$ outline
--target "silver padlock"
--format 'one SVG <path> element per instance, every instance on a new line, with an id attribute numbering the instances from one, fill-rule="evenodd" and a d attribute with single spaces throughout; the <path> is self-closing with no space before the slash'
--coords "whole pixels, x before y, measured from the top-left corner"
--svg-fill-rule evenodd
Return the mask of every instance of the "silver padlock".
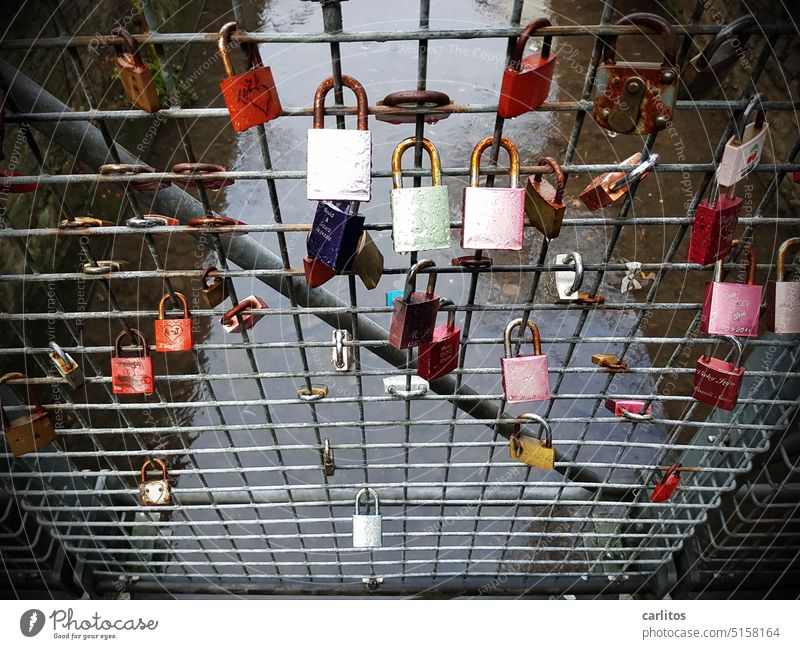
<path id="1" fill-rule="evenodd" d="M 382 546 L 382 519 L 379 509 L 379 498 L 377 493 L 371 488 L 362 488 L 357 494 L 355 500 L 355 512 L 353 516 L 353 548 L 373 548 Z M 370 494 L 374 500 L 374 514 L 360 514 L 359 507 L 362 496 L 369 496 Z M 366 504 L 370 503 L 367 497 Z"/>
<path id="2" fill-rule="evenodd" d="M 51 351 L 49 355 L 55 366 L 60 376 L 65 379 L 70 386 L 74 389 L 82 388 L 85 382 L 85 378 L 81 368 L 78 363 L 55 342 L 51 341 L 49 344 Z"/>
<path id="3" fill-rule="evenodd" d="M 583 278 L 583 263 L 581 255 L 575 251 L 569 253 L 556 255 L 554 263 L 559 265 L 572 263 L 574 266 L 574 271 L 555 271 L 555 280 L 558 297 L 558 302 L 572 302 L 578 300 L 579 296 L 578 292 L 582 284 Z"/>
<path id="4" fill-rule="evenodd" d="M 407 400 L 409 399 L 420 398 L 426 395 L 429 389 L 429 382 L 426 380 L 416 375 L 411 375 L 410 389 L 406 389 L 407 383 L 407 376 L 390 376 L 383 379 L 385 393 L 390 395 L 397 399 Z"/>
<path id="5" fill-rule="evenodd" d="M 717 169 L 717 183 L 725 188 L 734 186 L 752 171 L 758 164 L 761 158 L 766 138 L 770 127 L 765 120 L 765 113 L 761 103 L 764 99 L 762 93 L 757 93 L 752 97 L 736 127 L 736 132 L 726 144 L 722 158 Z M 753 110 L 757 111 L 756 119 L 748 124 L 748 119 Z"/>
<path id="6" fill-rule="evenodd" d="M 344 342 L 352 342 L 353 338 L 350 332 L 346 330 L 341 329 L 332 331 L 332 340 L 334 344 L 331 361 L 334 370 L 341 372 L 347 372 L 352 368 L 355 358 L 353 346 L 345 346 Z"/>

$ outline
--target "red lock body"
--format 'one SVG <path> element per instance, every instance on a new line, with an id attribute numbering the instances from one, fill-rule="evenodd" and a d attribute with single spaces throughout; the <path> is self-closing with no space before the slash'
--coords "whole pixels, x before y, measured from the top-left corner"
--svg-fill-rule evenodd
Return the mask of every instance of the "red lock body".
<path id="1" fill-rule="evenodd" d="M 112 390 L 114 394 L 152 394 L 154 390 L 154 374 L 152 360 L 150 356 L 146 339 L 139 330 L 131 329 L 132 337 L 138 342 L 142 355 L 137 357 L 122 357 L 122 340 L 128 333 L 122 330 L 116 339 L 114 353 L 111 359 Z"/>
<path id="2" fill-rule="evenodd" d="M 258 321 L 263 318 L 265 314 L 261 313 L 241 313 L 249 309 L 268 309 L 268 305 L 262 298 L 252 295 L 247 297 L 238 304 L 223 315 L 221 319 L 221 323 L 225 331 L 229 333 L 238 333 L 243 325 L 245 329 L 252 329 Z M 237 315 L 241 314 L 241 326 Z"/>
<path id="3" fill-rule="evenodd" d="M 703 354 L 698 360 L 695 371 L 692 397 L 701 402 L 730 411 L 734 408 L 738 400 L 744 369 L 741 365 L 743 348 L 738 339 L 732 336 L 723 337 L 732 344 L 736 352 L 733 363 L 713 357 L 708 353 Z"/>
<path id="4" fill-rule="evenodd" d="M 434 328 L 432 342 L 420 344 L 417 365 L 417 375 L 428 381 L 444 376 L 457 368 L 460 345 L 461 330 L 455 327 L 455 311 L 449 311 L 447 323 Z M 454 304 L 448 299 L 441 299 L 439 307 Z"/>
<path id="5" fill-rule="evenodd" d="M 223 26 L 220 32 L 218 44 L 220 55 L 228 77 L 219 83 L 229 112 L 234 129 L 238 131 L 244 131 L 256 125 L 265 123 L 280 116 L 283 111 L 270 67 L 264 67 L 259 55 L 257 45 L 253 43 L 242 44 L 249 54 L 250 71 L 236 76 L 229 56 L 230 36 L 238 27 L 234 21 Z"/>
<path id="6" fill-rule="evenodd" d="M 651 502 L 656 503 L 663 502 L 669 499 L 676 489 L 680 481 L 680 472 L 681 464 L 675 464 L 670 467 L 662 479 L 655 486 L 650 498 Z"/>
<path id="7" fill-rule="evenodd" d="M 165 302 L 169 297 L 169 293 L 165 293 L 159 304 L 159 316 L 155 323 L 155 339 L 156 351 L 163 352 L 189 351 L 193 348 L 192 325 L 188 309 L 188 303 L 184 295 L 175 291 L 175 295 L 183 304 L 184 317 L 177 319 L 165 319 Z"/>
<path id="8" fill-rule="evenodd" d="M 695 218 L 692 228 L 687 261 L 704 265 L 712 263 L 726 256 L 731 246 L 743 201 L 742 197 L 736 197 L 732 195 L 719 195 L 713 205 L 705 198 L 696 207 Z"/>
<path id="9" fill-rule="evenodd" d="M 309 288 L 315 288 L 321 286 L 331 279 L 336 276 L 337 272 L 319 260 L 309 256 L 305 256 L 303 261 L 305 278 Z"/>
<path id="10" fill-rule="evenodd" d="M 416 275 L 419 270 L 436 265 L 430 258 L 418 262 L 409 269 L 403 296 L 394 300 L 394 310 L 390 326 L 389 343 L 397 349 L 406 349 L 418 346 L 422 343 L 431 343 L 441 299 L 435 295 L 436 274 L 430 274 L 427 287 L 425 292 L 412 292 Z"/>
<path id="11" fill-rule="evenodd" d="M 540 18 L 529 24 L 519 36 L 515 52 L 504 73 L 498 103 L 498 116 L 505 118 L 511 118 L 521 115 L 537 108 L 546 100 L 550 90 L 556 59 L 556 54 L 550 54 L 552 37 L 548 36 L 544 38 L 541 53 L 522 57 L 528 40 L 536 30 L 551 26 L 551 22 L 545 18 Z"/>

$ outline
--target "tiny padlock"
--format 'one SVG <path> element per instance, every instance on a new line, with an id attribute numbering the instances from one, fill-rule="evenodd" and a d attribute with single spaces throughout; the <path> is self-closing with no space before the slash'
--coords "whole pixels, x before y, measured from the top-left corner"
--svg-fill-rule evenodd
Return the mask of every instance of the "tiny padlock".
<path id="1" fill-rule="evenodd" d="M 513 431 L 509 438 L 509 447 L 511 459 L 536 468 L 550 470 L 554 469 L 555 453 L 552 442 L 552 430 L 547 420 L 537 414 L 526 413 L 518 416 L 514 424 Z M 537 422 L 541 427 L 536 439 L 521 433 L 521 421 L 530 421 Z M 545 440 L 542 442 L 542 428 L 545 433 Z"/>
<path id="2" fill-rule="evenodd" d="M 366 288 L 370 290 L 374 289 L 378 284 L 383 272 L 384 262 L 384 257 L 377 246 L 372 239 L 366 229 L 362 234 L 352 265 L 353 269 L 357 274 Z"/>
<path id="3" fill-rule="evenodd" d="M 124 45 L 115 44 L 114 47 L 116 52 L 115 61 L 126 96 L 135 107 L 147 112 L 155 112 L 161 109 L 161 105 L 158 91 L 153 75 L 149 67 L 141 58 L 138 45 L 129 32 L 120 26 L 112 30 L 112 35 L 123 39 Z"/>
<path id="4" fill-rule="evenodd" d="M 732 363 L 712 356 L 708 353 L 704 353 L 698 360 L 695 370 L 692 397 L 701 402 L 729 411 L 733 410 L 737 402 L 743 376 L 745 371 L 741 364 L 743 348 L 738 339 L 732 336 L 723 336 L 723 338 L 732 344 L 735 350 L 735 357 Z"/>
<path id="5" fill-rule="evenodd" d="M 365 217 L 356 215 L 352 215 L 348 213 L 351 203 L 344 201 L 321 201 L 317 205 L 312 228 L 307 240 L 307 248 L 308 256 L 321 262 L 335 271 L 343 271 L 350 267 L 362 235 Z"/>
<path id="6" fill-rule="evenodd" d="M 245 298 L 223 315 L 220 321 L 225 331 L 229 333 L 235 333 L 239 332 L 242 326 L 246 329 L 251 329 L 267 314 L 261 313 L 242 313 L 251 309 L 267 309 L 268 305 L 263 299 L 254 295 Z"/>
<path id="7" fill-rule="evenodd" d="M 645 402 L 640 400 L 610 398 L 605 401 L 605 408 L 611 412 L 616 416 L 624 416 L 628 413 L 636 415 L 644 414 L 648 415 L 652 413 L 652 409 L 648 406 L 645 410 Z"/>
<path id="8" fill-rule="evenodd" d="M 628 372 L 628 362 L 623 358 L 619 358 L 613 354 L 605 353 L 597 353 L 592 355 L 591 362 L 601 367 L 609 373 L 622 372 Z"/>
<path id="9" fill-rule="evenodd" d="M 455 327 L 455 309 L 447 312 L 447 322 L 434 329 L 431 343 L 422 343 L 419 347 L 417 363 L 417 375 L 428 381 L 434 380 L 448 374 L 456 368 L 458 364 L 460 345 L 461 330 Z M 441 298 L 439 307 L 447 306 L 454 307 L 454 302 L 448 298 Z"/>
<path id="10" fill-rule="evenodd" d="M 35 409 L 10 421 L 6 414 L 2 403 L 0 403 L 0 420 L 5 436 L 6 442 L 13 455 L 17 457 L 36 451 L 55 441 L 57 437 L 54 423 L 49 414 L 43 409 L 35 387 L 32 383 L 28 382 L 26 386 L 29 404 Z M 0 377 L 0 385 L 8 381 L 18 379 L 27 380 L 28 376 L 17 372 L 11 372 Z"/>
<path id="11" fill-rule="evenodd" d="M 480 159 L 482 152 L 493 145 L 494 138 L 490 136 L 480 141 L 473 150 L 470 165 L 470 186 L 464 189 L 461 243 L 462 248 L 510 250 L 522 250 L 524 237 L 525 203 L 525 190 L 518 187 L 519 179 L 519 159 L 516 147 L 510 140 L 501 137 L 500 146 L 508 152 L 510 168 L 510 187 L 479 187 Z"/>
<path id="12" fill-rule="evenodd" d="M 746 14 L 723 26 L 703 50 L 689 60 L 681 73 L 681 83 L 678 98 L 682 100 L 698 100 L 707 97 L 715 90 L 721 88 L 724 78 L 744 55 L 747 41 L 758 29 L 757 19 L 751 14 Z"/>
<path id="13" fill-rule="evenodd" d="M 304 267 L 304 273 L 307 284 L 309 288 L 316 288 L 323 285 L 328 281 L 337 275 L 337 271 L 325 264 L 321 261 L 310 256 L 306 256 L 303 261 Z"/>
<path id="14" fill-rule="evenodd" d="M 171 296 L 166 292 L 160 300 L 158 318 L 154 321 L 155 333 L 155 346 L 157 352 L 191 351 L 193 347 L 192 322 L 189 312 L 187 299 L 182 293 L 175 291 L 174 295 L 183 305 L 183 318 L 171 319 L 165 319 L 165 308 L 166 302 Z"/>
<path id="15" fill-rule="evenodd" d="M 664 475 L 655 486 L 650 498 L 651 502 L 655 503 L 664 502 L 670 498 L 680 482 L 680 474 L 681 464 L 674 464 L 668 468 Z"/>
<path id="16" fill-rule="evenodd" d="M 432 186 L 426 187 L 411 187 L 403 188 L 401 161 L 403 153 L 408 149 L 415 146 L 418 140 L 414 137 L 409 137 L 398 144 L 393 153 L 391 166 L 393 181 L 393 188 L 390 193 L 390 203 L 392 218 L 392 237 L 394 250 L 400 253 L 450 248 L 450 224 L 448 187 L 441 184 L 441 168 L 439 155 L 435 146 L 427 139 L 422 139 L 422 146 L 429 156 L 431 161 Z"/>
<path id="17" fill-rule="evenodd" d="M 704 297 L 700 325 L 701 332 L 711 334 L 750 337 L 757 337 L 762 297 L 763 287 L 755 285 L 756 263 L 755 253 L 750 244 L 745 242 L 742 249 L 748 258 L 747 284 L 721 282 L 724 258 L 716 262 L 713 280 L 705 284 Z M 733 240 L 731 250 L 739 246 L 739 240 Z"/>
<path id="18" fill-rule="evenodd" d="M 501 360 L 502 383 L 506 401 L 510 403 L 526 402 L 550 399 L 551 393 L 550 388 L 547 357 L 541 352 L 541 342 L 538 328 L 530 319 L 524 322 L 522 318 L 518 318 L 508 323 L 504 332 L 504 345 L 505 355 Z M 515 328 L 526 326 L 532 333 L 533 339 L 534 355 L 513 356 L 512 349 L 512 334 Z"/>
<path id="19" fill-rule="evenodd" d="M 715 262 L 728 254 L 738 221 L 743 199 L 735 196 L 735 186 L 727 187 L 725 193 L 719 193 L 719 186 L 715 185 L 715 189 L 710 201 L 704 198 L 698 204 L 695 213 L 695 219 L 692 226 L 687 257 L 687 261 L 704 265 Z"/>
<path id="20" fill-rule="evenodd" d="M 596 77 L 596 92 L 593 109 L 593 117 L 601 127 L 617 133 L 650 134 L 666 128 L 670 123 L 677 98 L 678 82 L 678 72 L 676 66 L 677 42 L 672 27 L 664 18 L 650 13 L 638 12 L 622 17 L 615 25 L 635 25 L 655 30 L 662 36 L 664 57 L 661 63 L 648 62 L 616 63 L 616 35 L 605 36 L 602 54 L 602 62 L 598 67 Z"/>
<path id="21" fill-rule="evenodd" d="M 503 74 L 497 112 L 500 117 L 513 118 L 538 108 L 547 98 L 551 86 L 556 59 L 556 54 L 551 54 L 552 36 L 544 36 L 540 53 L 523 56 L 528 41 L 540 28 L 552 26 L 548 18 L 540 18 L 528 24 L 518 37 L 515 50 Z"/>
<path id="22" fill-rule="evenodd" d="M 152 358 L 149 354 L 147 340 L 139 330 L 131 329 L 130 331 L 132 342 L 137 343 L 140 350 L 140 356 L 132 357 L 123 357 L 122 352 L 122 341 L 129 333 L 125 330 L 121 331 L 115 341 L 114 350 L 111 360 L 112 390 L 114 394 L 153 394 L 155 383 Z"/>
<path id="23" fill-rule="evenodd" d="M 579 298 L 579 290 L 582 284 L 584 272 L 582 256 L 577 252 L 573 252 L 555 255 L 554 264 L 560 265 L 565 264 L 573 264 L 575 270 L 569 271 L 555 271 L 554 276 L 558 298 L 558 302 L 576 302 Z"/>
<path id="24" fill-rule="evenodd" d="M 416 276 L 419 271 L 435 266 L 435 262 L 429 259 L 419 261 L 411 267 L 407 273 L 403 297 L 394 301 L 394 310 L 392 316 L 388 342 L 397 349 L 405 349 L 414 347 L 426 342 L 431 342 L 441 299 L 434 294 L 436 283 L 436 274 L 430 273 L 428 279 L 427 287 L 425 293 L 414 291 Z"/>
<path id="25" fill-rule="evenodd" d="M 565 176 L 561 167 L 553 158 L 543 157 L 538 160 L 538 166 L 549 166 L 556 178 L 556 187 L 551 184 L 538 173 L 528 178 L 526 189 L 525 210 L 529 222 L 549 240 L 558 237 L 564 216 L 566 207 L 563 201 L 563 194 L 565 187 Z"/>
<path id="26" fill-rule="evenodd" d="M 355 92 L 357 102 L 357 130 L 324 129 L 324 98 L 334 85 L 334 78 L 330 77 L 321 83 L 315 92 L 313 112 L 313 128 L 308 131 L 307 150 L 307 200 L 336 200 L 369 201 L 371 196 L 372 139 L 368 126 L 368 99 L 363 86 L 354 78 L 343 74 L 341 83 Z"/>
<path id="27" fill-rule="evenodd" d="M 219 272 L 216 267 L 211 266 L 203 270 L 201 277 L 201 292 L 206 303 L 210 308 L 214 308 L 227 299 L 227 291 L 226 282 L 224 278 L 215 274 Z M 208 278 L 213 276 L 213 280 L 209 285 Z"/>
<path id="28" fill-rule="evenodd" d="M 141 477 L 139 486 L 140 498 L 140 504 L 143 506 L 151 506 L 172 505 L 172 497 L 166 464 L 160 459 L 156 459 L 148 460 L 142 465 L 141 472 Z M 161 479 L 151 480 L 147 480 L 147 473 L 148 467 L 155 464 L 159 466 L 161 470 Z"/>
<path id="29" fill-rule="evenodd" d="M 380 514 L 379 496 L 372 488 L 362 488 L 357 494 L 355 500 L 355 512 L 353 516 L 353 548 L 373 548 L 382 546 L 382 518 Z M 363 495 L 367 508 L 369 505 L 369 495 L 374 499 L 374 514 L 364 514 L 360 513 L 360 502 Z"/>
<path id="30" fill-rule="evenodd" d="M 417 375 L 393 375 L 383 378 L 384 392 L 396 399 L 401 400 L 410 400 L 425 397 L 430 388 L 428 381 Z"/>
<path id="31" fill-rule="evenodd" d="M 80 366 L 74 358 L 63 350 L 55 341 L 50 341 L 49 346 L 52 351 L 48 354 L 60 376 L 65 379 L 70 386 L 74 389 L 82 388 L 86 380 Z"/>
<path id="32" fill-rule="evenodd" d="M 345 346 L 345 342 L 352 343 L 353 340 L 352 335 L 348 330 L 339 329 L 332 332 L 332 340 L 334 344 L 334 348 L 332 352 L 331 362 L 333 369 L 339 372 L 346 372 L 352 369 L 355 359 L 354 348 L 349 345 Z"/>
<path id="33" fill-rule="evenodd" d="M 224 67 L 227 78 L 219 83 L 235 131 L 244 131 L 256 125 L 265 123 L 280 116 L 283 111 L 270 67 L 264 67 L 256 43 L 242 43 L 241 47 L 247 52 L 249 68 L 244 74 L 236 75 L 229 54 L 231 36 L 238 28 L 237 22 L 228 22 L 220 29 L 218 40 L 218 51 Z"/>
<path id="34" fill-rule="evenodd" d="M 765 323 L 767 330 L 779 334 L 800 334 L 800 281 L 787 281 L 785 269 L 787 252 L 794 246 L 800 246 L 800 237 L 793 237 L 783 242 L 778 250 L 777 259 L 776 279 L 767 283 L 767 309 L 765 315 Z"/>
<path id="35" fill-rule="evenodd" d="M 325 438 L 321 452 L 321 459 L 324 475 L 329 477 L 334 475 L 336 467 L 334 453 L 328 438 Z"/>
<path id="36" fill-rule="evenodd" d="M 717 168 L 716 182 L 725 187 L 731 187 L 740 181 L 752 171 L 758 164 L 761 158 L 765 141 L 770 127 L 765 120 L 765 114 L 762 104 L 764 97 L 760 92 L 752 97 L 736 127 L 736 132 L 725 145 L 722 158 Z M 748 124 L 748 120 L 753 110 L 757 110 L 756 119 Z"/>
<path id="37" fill-rule="evenodd" d="M 636 153 L 618 164 L 625 165 L 633 164 L 638 165 L 630 172 L 619 171 L 603 174 L 595 178 L 580 194 L 580 199 L 591 212 L 607 206 L 619 200 L 629 192 L 631 184 L 636 181 L 642 180 L 648 175 L 648 171 L 658 162 L 659 157 L 656 153 L 651 155 L 643 163 L 641 153 Z"/>

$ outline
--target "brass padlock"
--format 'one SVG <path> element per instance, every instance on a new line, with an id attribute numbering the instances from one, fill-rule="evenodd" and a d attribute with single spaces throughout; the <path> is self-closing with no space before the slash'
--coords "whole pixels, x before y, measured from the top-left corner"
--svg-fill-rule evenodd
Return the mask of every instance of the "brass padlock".
<path id="1" fill-rule="evenodd" d="M 126 96 L 136 107 L 147 112 L 155 112 L 161 109 L 158 91 L 153 75 L 149 67 L 142 59 L 139 53 L 137 43 L 126 29 L 119 27 L 112 31 L 112 35 L 119 37 L 124 40 L 125 46 L 115 45 L 116 55 L 115 60 Z"/>
<path id="2" fill-rule="evenodd" d="M 10 421 L 0 403 L 0 420 L 6 439 L 6 443 L 15 457 L 19 457 L 42 448 L 55 440 L 57 436 L 53 422 L 48 413 L 43 409 L 34 386 L 28 382 L 27 387 L 28 400 L 34 407 L 34 411 Z M 11 372 L 0 377 L 0 385 L 14 379 L 28 379 L 26 375 L 16 372 Z"/>
<path id="3" fill-rule="evenodd" d="M 542 417 L 536 414 L 526 413 L 517 417 L 512 434 L 509 438 L 511 459 L 541 469 L 550 470 L 554 469 L 555 453 L 552 443 L 552 432 L 549 423 Z M 522 434 L 520 420 L 538 422 L 545 431 L 545 440 L 541 441 L 541 429 L 537 439 Z"/>
<path id="4" fill-rule="evenodd" d="M 378 284 L 383 272 L 384 264 L 384 257 L 366 230 L 362 233 L 352 265 L 353 269 L 358 275 L 362 282 L 368 290 L 374 289 Z"/>
<path id="5" fill-rule="evenodd" d="M 161 459 L 147 460 L 143 465 L 141 471 L 141 479 L 139 487 L 140 493 L 140 505 L 147 506 L 172 505 L 172 500 L 171 487 L 170 487 L 166 464 Z M 153 480 L 148 481 L 146 476 L 147 468 L 152 464 L 157 464 L 161 469 L 162 475 L 161 479 Z"/>
<path id="6" fill-rule="evenodd" d="M 525 212 L 530 223 L 549 240 L 558 237 L 565 212 L 565 205 L 563 201 L 563 194 L 565 187 L 565 176 L 561 167 L 552 157 L 541 157 L 538 162 L 538 166 L 549 166 L 556 178 L 556 186 L 551 185 L 548 181 L 542 178 L 542 174 L 538 173 L 528 179 L 526 190 L 525 205 Z"/>

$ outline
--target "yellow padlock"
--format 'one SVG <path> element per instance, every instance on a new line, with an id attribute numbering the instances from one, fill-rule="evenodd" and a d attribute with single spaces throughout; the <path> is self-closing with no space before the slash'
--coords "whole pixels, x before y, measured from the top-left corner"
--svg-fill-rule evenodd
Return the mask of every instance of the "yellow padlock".
<path id="1" fill-rule="evenodd" d="M 552 432 L 549 424 L 543 417 L 530 413 L 526 413 L 517 417 L 517 422 L 509 439 L 511 459 L 541 469 L 550 470 L 554 469 L 555 453 L 552 443 Z M 522 434 L 520 420 L 533 421 L 539 423 L 545 432 L 545 441 L 541 440 L 541 429 L 537 439 Z"/>

